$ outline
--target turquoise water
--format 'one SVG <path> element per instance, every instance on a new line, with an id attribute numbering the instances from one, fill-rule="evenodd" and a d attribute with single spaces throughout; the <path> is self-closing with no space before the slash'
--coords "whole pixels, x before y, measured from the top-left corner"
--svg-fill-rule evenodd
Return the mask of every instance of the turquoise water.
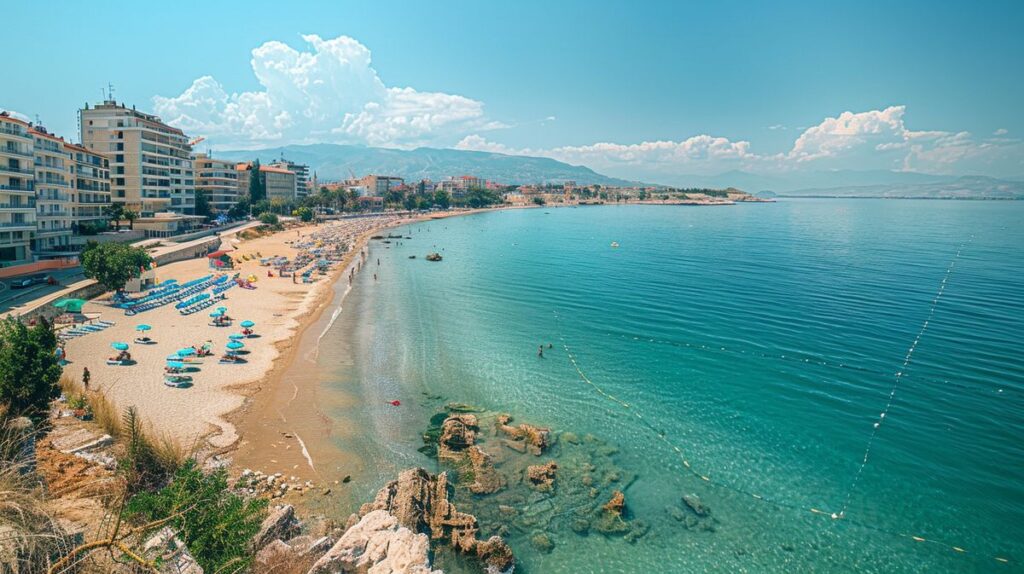
<path id="1" fill-rule="evenodd" d="M 367 465 L 354 484 L 353 499 L 366 498 L 402 467 L 437 464 L 417 451 L 429 418 L 448 399 L 515 414 L 518 419 L 596 437 L 618 446 L 615 463 L 638 476 L 625 490 L 630 516 L 652 526 L 636 543 L 596 534 L 581 537 L 559 524 L 550 525 L 554 551 L 537 553 L 528 542 L 531 532 L 510 533 L 523 572 L 944 571 L 1020 571 L 1024 558 L 1024 372 L 1020 344 L 1024 329 L 1024 203 L 868 200 L 794 200 L 727 207 L 614 206 L 504 211 L 416 224 L 402 230 L 414 238 L 386 246 L 376 241 L 338 320 L 324 337 L 320 365 L 330 374 L 323 388 L 357 398 L 326 413 L 333 420 L 358 423 L 370 438 L 345 438 L 344 448 L 362 455 Z M 715 531 L 684 528 L 665 509 L 692 492 L 713 509 Z M 895 394 L 856 485 L 852 485 L 899 371 Z M 431 264 L 422 258 L 437 245 L 445 261 Z M 589 381 L 630 408 L 610 399 L 582 379 L 568 352 Z M 830 513 L 847 509 L 840 521 L 810 511 L 811 507 Z M 686 470 L 676 446 L 695 471 Z M 541 359 L 536 346 L 550 343 Z"/>

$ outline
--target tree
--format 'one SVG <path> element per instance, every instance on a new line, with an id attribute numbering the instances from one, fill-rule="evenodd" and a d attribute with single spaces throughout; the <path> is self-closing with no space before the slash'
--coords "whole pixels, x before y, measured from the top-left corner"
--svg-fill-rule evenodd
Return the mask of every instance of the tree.
<path id="1" fill-rule="evenodd" d="M 252 204 L 252 212 L 258 215 L 263 213 L 272 211 L 272 207 L 271 202 L 266 199 L 262 199 Z"/>
<path id="2" fill-rule="evenodd" d="M 266 199 L 266 194 L 265 181 L 261 176 L 259 159 L 255 159 L 250 168 L 249 189 L 248 188 L 250 203 L 255 206 L 260 201 Z"/>
<path id="3" fill-rule="evenodd" d="M 260 214 L 259 217 L 260 222 L 266 225 L 278 225 L 279 221 L 278 216 L 271 212 L 267 211 Z"/>
<path id="4" fill-rule="evenodd" d="M 17 416 L 28 416 L 38 421 L 46 416 L 50 401 L 60 395 L 58 383 L 62 370 L 56 356 L 57 338 L 50 324 L 42 318 L 31 328 L 16 319 L 9 317 L 0 321 L 0 405 L 5 406 L 9 414 Z"/>
<path id="5" fill-rule="evenodd" d="M 309 222 L 313 220 L 314 214 L 312 210 L 308 207 L 303 206 L 293 211 L 293 215 L 299 217 L 300 220 L 304 222 Z"/>
<path id="6" fill-rule="evenodd" d="M 451 197 L 449 193 L 443 190 L 437 190 L 434 195 L 434 204 L 443 209 L 447 209 L 451 203 Z"/>
<path id="7" fill-rule="evenodd" d="M 129 222 L 129 230 L 134 230 L 133 226 L 134 222 L 138 217 L 138 212 L 130 209 L 124 209 L 122 215 L 122 217 Z"/>
<path id="8" fill-rule="evenodd" d="M 122 243 L 112 243 L 96 244 L 87 245 L 80 257 L 85 275 L 96 280 L 111 290 L 121 290 L 129 279 L 140 274 L 142 269 L 149 266 L 152 260 L 145 250 L 141 248 Z"/>
<path id="9" fill-rule="evenodd" d="M 410 194 L 405 197 L 403 204 L 406 210 L 415 210 L 419 205 L 417 196 Z"/>
<path id="10" fill-rule="evenodd" d="M 543 206 L 546 202 L 544 198 L 540 196 L 534 196 L 532 200 L 533 203 L 539 206 Z"/>
<path id="11" fill-rule="evenodd" d="M 141 492 L 129 501 L 124 513 L 130 518 L 151 521 L 169 519 L 168 525 L 180 535 L 192 554 L 206 572 L 234 572 L 247 571 L 253 557 L 249 549 L 250 542 L 260 529 L 267 504 L 266 500 L 245 497 L 235 494 L 229 489 L 227 473 L 223 468 L 205 475 L 193 460 L 189 460 L 175 474 L 169 485 L 155 492 Z"/>
<path id="12" fill-rule="evenodd" d="M 104 208 L 104 213 L 109 219 L 115 223 L 115 231 L 120 231 L 120 221 L 123 217 L 124 209 L 123 205 L 118 203 L 112 203 Z"/>
<path id="13" fill-rule="evenodd" d="M 242 219 L 250 214 L 250 203 L 247 197 L 242 197 L 227 211 L 230 218 L 237 219 Z"/>
<path id="14" fill-rule="evenodd" d="M 213 214 L 208 195 L 205 190 L 196 189 L 195 194 L 195 214 L 202 216 L 209 217 Z"/>

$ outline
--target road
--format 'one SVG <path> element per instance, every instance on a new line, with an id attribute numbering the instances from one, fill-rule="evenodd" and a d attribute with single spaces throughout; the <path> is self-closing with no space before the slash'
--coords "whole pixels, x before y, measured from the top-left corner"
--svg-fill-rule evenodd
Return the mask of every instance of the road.
<path id="1" fill-rule="evenodd" d="M 51 276 L 58 280 L 58 285 L 41 284 L 22 289 L 12 289 L 9 284 L 18 280 L 23 280 L 25 276 L 0 280 L 0 313 L 5 312 L 15 306 L 60 290 L 70 284 L 84 279 L 82 267 L 74 267 L 65 269 L 42 273 L 41 274 Z"/>

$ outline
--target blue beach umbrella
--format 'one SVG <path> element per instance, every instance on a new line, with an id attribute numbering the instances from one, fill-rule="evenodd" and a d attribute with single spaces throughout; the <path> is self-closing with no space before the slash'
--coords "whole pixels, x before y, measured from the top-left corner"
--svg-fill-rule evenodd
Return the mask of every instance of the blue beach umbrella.
<path id="1" fill-rule="evenodd" d="M 226 348 L 233 350 L 237 350 L 243 348 L 244 346 L 243 342 L 237 341 L 229 341 L 231 342 L 227 343 Z"/>
<path id="2" fill-rule="evenodd" d="M 234 340 L 244 339 L 245 335 L 238 333 L 228 335 L 229 339 Z"/>
<path id="3" fill-rule="evenodd" d="M 185 367 L 184 363 L 180 361 L 168 361 L 167 366 L 171 368 L 176 368 L 180 369 Z"/>
<path id="4" fill-rule="evenodd" d="M 255 326 L 254 322 L 250 320 L 245 320 L 240 323 L 240 325 L 244 328 L 251 328 Z"/>
<path id="5" fill-rule="evenodd" d="M 192 348 L 182 348 L 177 351 L 178 355 L 183 357 L 185 356 L 194 355 L 196 352 L 196 350 Z"/>
<path id="6" fill-rule="evenodd" d="M 224 314 L 223 312 L 218 310 L 219 311 L 214 311 L 209 314 L 210 317 L 214 317 L 214 318 L 222 316 Z"/>
<path id="7" fill-rule="evenodd" d="M 226 313 L 227 309 L 227 308 L 222 306 L 216 308 L 216 311 L 223 313 Z"/>
<path id="8" fill-rule="evenodd" d="M 152 329 L 151 325 L 145 324 L 139 324 L 136 328 L 136 330 L 141 331 L 148 331 Z"/>
<path id="9" fill-rule="evenodd" d="M 122 342 L 115 342 L 111 344 L 112 348 L 119 351 L 123 351 L 127 350 L 130 346 L 126 343 Z"/>

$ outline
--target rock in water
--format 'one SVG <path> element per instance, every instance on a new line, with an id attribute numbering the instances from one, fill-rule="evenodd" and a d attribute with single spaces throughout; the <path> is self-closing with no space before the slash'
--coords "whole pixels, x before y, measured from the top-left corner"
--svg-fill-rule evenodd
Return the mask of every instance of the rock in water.
<path id="1" fill-rule="evenodd" d="M 606 534 L 624 534 L 630 530 L 629 526 L 622 516 L 625 506 L 625 499 L 624 495 L 621 491 L 616 490 L 609 501 L 600 508 L 600 515 L 594 526 L 599 532 Z"/>
<path id="2" fill-rule="evenodd" d="M 537 490 L 544 492 L 551 491 L 556 477 L 556 473 L 558 466 L 555 461 L 550 461 L 546 464 L 542 465 L 535 465 L 527 467 L 527 476 L 529 485 Z"/>
<path id="3" fill-rule="evenodd" d="M 468 448 L 475 444 L 476 433 L 478 425 L 476 415 L 465 413 L 452 415 L 446 418 L 442 424 L 437 456 L 441 459 L 461 459 Z"/>
<path id="4" fill-rule="evenodd" d="M 549 447 L 550 435 L 550 429 L 535 426 L 523 423 L 516 427 L 507 424 L 512 420 L 510 415 L 502 414 L 497 418 L 497 428 L 512 440 L 508 444 L 512 449 L 528 452 L 538 457 Z"/>
<path id="5" fill-rule="evenodd" d="M 491 568 L 498 572 L 504 572 L 513 567 L 514 561 L 511 550 L 500 537 L 493 537 L 484 543 L 475 538 L 479 529 L 476 518 L 470 514 L 459 512 L 449 500 L 449 486 L 447 473 L 432 475 L 421 467 L 402 471 L 397 480 L 389 483 L 379 491 L 373 502 L 362 506 L 359 514 L 364 517 L 374 511 L 383 510 L 395 517 L 400 525 L 414 532 L 427 534 L 431 540 L 448 542 L 457 552 L 477 555 Z"/>
<path id="6" fill-rule="evenodd" d="M 496 470 L 490 455 L 485 452 L 478 446 L 474 445 L 467 450 L 467 454 L 473 470 L 474 482 L 468 486 L 471 491 L 476 494 L 486 494 L 493 493 L 503 488 L 505 484 L 503 478 Z"/>
<path id="7" fill-rule="evenodd" d="M 683 503 L 699 517 L 707 517 L 711 514 L 711 509 L 701 501 L 701 499 L 695 494 L 687 494 L 682 496 Z"/>
<path id="8" fill-rule="evenodd" d="M 432 569 L 429 560 L 429 540 L 426 534 L 414 532 L 400 523 L 396 517 L 383 510 L 375 510 L 365 515 L 358 523 L 348 530 L 336 544 L 313 565 L 308 574 L 330 574 L 355 573 L 378 574 L 392 573 L 415 574 L 442 574 Z"/>

